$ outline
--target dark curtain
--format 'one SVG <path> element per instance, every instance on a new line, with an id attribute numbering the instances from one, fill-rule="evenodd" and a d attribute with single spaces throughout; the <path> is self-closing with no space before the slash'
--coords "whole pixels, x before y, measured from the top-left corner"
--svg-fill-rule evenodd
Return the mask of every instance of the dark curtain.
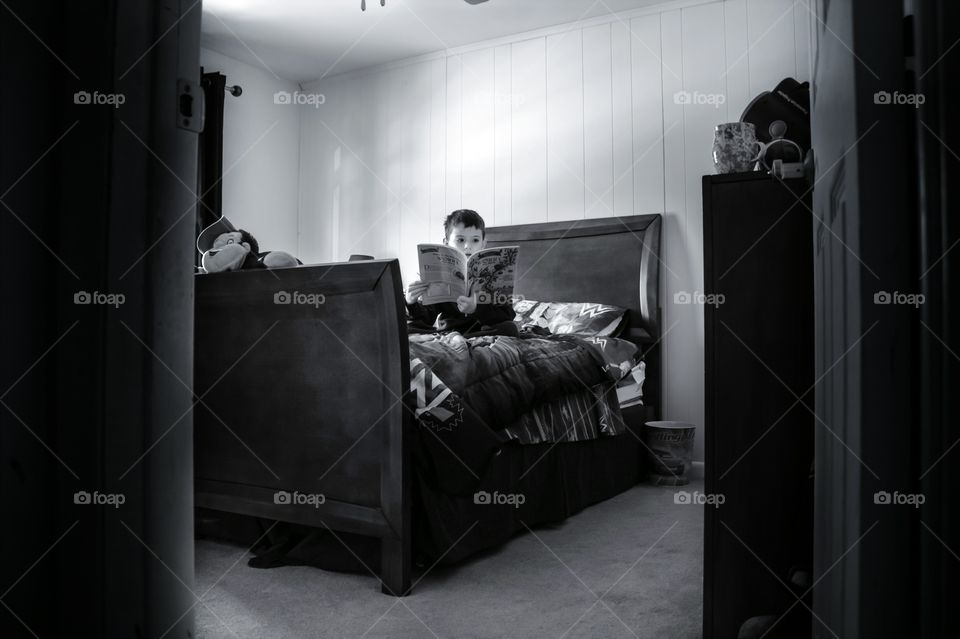
<path id="1" fill-rule="evenodd" d="M 222 217 L 222 178 L 223 118 L 226 76 L 218 72 L 206 73 L 201 69 L 202 76 L 201 83 L 205 100 L 205 116 L 204 127 L 199 137 L 197 194 L 199 198 L 197 214 L 197 236 L 203 228 Z"/>

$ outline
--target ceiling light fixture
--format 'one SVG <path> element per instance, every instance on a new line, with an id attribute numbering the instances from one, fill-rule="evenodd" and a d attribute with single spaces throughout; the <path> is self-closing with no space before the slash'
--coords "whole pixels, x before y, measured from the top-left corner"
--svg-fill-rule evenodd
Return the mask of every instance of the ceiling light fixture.
<path id="1" fill-rule="evenodd" d="M 487 0 L 463 0 L 468 4 L 472 5 L 476 5 L 487 2 Z M 361 0 L 361 10 L 364 11 L 366 10 L 366 0 Z M 385 0 L 379 0 L 382 7 L 386 6 L 385 5 Z"/>

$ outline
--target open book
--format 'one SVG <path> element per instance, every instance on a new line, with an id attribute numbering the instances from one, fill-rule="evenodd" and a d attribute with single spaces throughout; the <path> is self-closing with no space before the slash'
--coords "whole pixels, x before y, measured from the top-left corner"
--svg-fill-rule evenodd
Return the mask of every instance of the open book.
<path id="1" fill-rule="evenodd" d="M 446 302 L 456 302 L 458 297 L 477 293 L 477 304 L 495 304 L 499 305 L 511 303 L 514 291 L 515 271 L 519 247 L 513 246 L 487 248 L 468 256 L 456 248 L 440 244 L 421 244 L 417 246 L 421 281 L 430 284 L 422 299 L 422 304 L 428 305 Z"/>

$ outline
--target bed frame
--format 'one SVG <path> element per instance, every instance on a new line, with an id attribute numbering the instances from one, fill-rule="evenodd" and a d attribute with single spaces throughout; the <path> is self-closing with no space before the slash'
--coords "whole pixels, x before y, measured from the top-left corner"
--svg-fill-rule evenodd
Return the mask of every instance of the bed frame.
<path id="1" fill-rule="evenodd" d="M 195 345 L 195 506 L 377 537 L 381 540 L 381 591 L 397 596 L 409 593 L 411 574 L 411 433 L 414 426 L 409 388 L 409 355 L 399 263 L 396 259 L 349 262 L 196 276 Z M 629 308 L 629 324 L 621 336 L 641 346 L 647 362 L 646 403 L 660 411 L 660 334 L 659 279 L 661 215 L 647 215 L 487 228 L 488 245 L 520 244 L 515 293 L 542 301 L 595 301 Z"/>

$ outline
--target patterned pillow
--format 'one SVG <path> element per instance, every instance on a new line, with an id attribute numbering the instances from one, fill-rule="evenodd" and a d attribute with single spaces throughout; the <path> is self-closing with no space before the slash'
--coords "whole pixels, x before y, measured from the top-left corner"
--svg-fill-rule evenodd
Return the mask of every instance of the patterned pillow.
<path id="1" fill-rule="evenodd" d="M 570 333 L 591 336 L 613 336 L 619 332 L 626 310 L 615 306 L 595 303 L 557 302 L 540 302 L 532 300 L 522 300 L 514 303 L 515 319 L 521 326 L 537 326 L 546 329 L 555 334 L 563 334 Z"/>

